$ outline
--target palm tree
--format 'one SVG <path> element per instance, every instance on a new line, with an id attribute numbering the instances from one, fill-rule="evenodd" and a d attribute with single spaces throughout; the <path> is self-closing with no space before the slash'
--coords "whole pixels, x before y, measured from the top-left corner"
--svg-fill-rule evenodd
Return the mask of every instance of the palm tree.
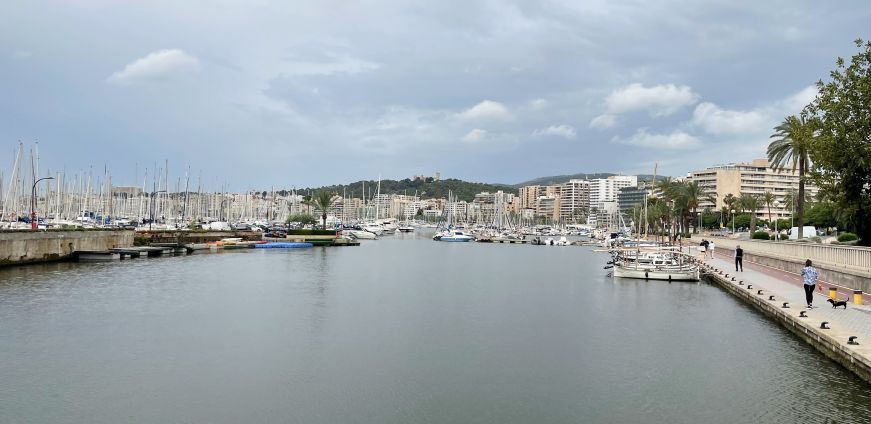
<path id="1" fill-rule="evenodd" d="M 775 200 L 775 195 L 770 191 L 765 191 L 760 200 L 767 206 L 769 218 L 769 229 L 772 225 L 772 221 L 771 206 Z"/>
<path id="2" fill-rule="evenodd" d="M 692 216 L 695 216 L 700 202 L 704 198 L 704 194 L 697 181 L 693 181 L 683 186 L 684 195 L 684 199 L 686 202 L 686 208 L 692 210 Z M 699 216 L 699 225 L 694 225 L 694 233 L 698 234 L 701 223 L 701 216 Z"/>
<path id="3" fill-rule="evenodd" d="M 749 210 L 751 219 L 750 224 L 750 234 L 754 233 L 756 230 L 756 212 L 759 208 L 759 197 L 752 194 L 746 193 L 741 195 L 738 202 L 743 210 Z"/>
<path id="4" fill-rule="evenodd" d="M 797 191 L 790 189 L 784 196 L 784 203 L 789 205 L 790 214 L 791 220 L 791 227 L 792 225 L 792 220 L 794 217 L 795 208 L 797 197 Z"/>
<path id="5" fill-rule="evenodd" d="M 810 155 L 810 146 L 815 136 L 815 130 L 812 123 L 806 120 L 804 116 L 797 117 L 793 115 L 788 117 L 779 125 L 775 129 L 775 133 L 770 137 L 775 139 L 769 145 L 767 151 L 769 161 L 775 170 L 781 170 L 789 168 L 794 172 L 798 169 L 799 183 L 796 213 L 798 222 L 798 238 L 802 238 L 803 234 L 805 190 L 804 176 L 811 164 Z"/>
<path id="6" fill-rule="evenodd" d="M 323 229 L 327 230 L 326 229 L 326 224 L 327 214 L 329 210 L 334 204 L 334 195 L 329 192 L 324 190 L 317 193 L 312 199 L 312 204 L 317 210 L 321 211 L 321 216 L 323 224 Z"/>

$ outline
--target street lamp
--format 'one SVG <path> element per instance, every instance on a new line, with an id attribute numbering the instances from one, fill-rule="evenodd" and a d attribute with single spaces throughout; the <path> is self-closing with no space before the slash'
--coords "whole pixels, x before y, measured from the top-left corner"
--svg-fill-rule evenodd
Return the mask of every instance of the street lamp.
<path id="1" fill-rule="evenodd" d="M 778 217 L 774 218 L 775 230 L 775 241 L 779 239 L 778 221 L 779 219 L 779 211 L 778 213 Z M 776 209 L 780 207 L 780 202 L 776 200 L 773 203 Z"/>
<path id="2" fill-rule="evenodd" d="M 154 195 L 161 192 L 165 193 L 167 191 L 165 190 L 160 190 L 158 191 L 152 191 L 150 194 L 151 201 L 150 208 L 150 214 L 149 231 L 151 231 L 153 222 L 154 220 Z"/>
<path id="3" fill-rule="evenodd" d="M 735 210 L 733 209 L 731 209 L 732 219 L 732 232 L 734 236 L 735 230 Z"/>
<path id="4" fill-rule="evenodd" d="M 38 229 L 36 213 L 36 186 L 40 181 L 45 180 L 54 179 L 54 177 L 45 177 L 38 179 L 34 182 L 32 187 L 31 206 L 31 227 L 34 231 Z"/>

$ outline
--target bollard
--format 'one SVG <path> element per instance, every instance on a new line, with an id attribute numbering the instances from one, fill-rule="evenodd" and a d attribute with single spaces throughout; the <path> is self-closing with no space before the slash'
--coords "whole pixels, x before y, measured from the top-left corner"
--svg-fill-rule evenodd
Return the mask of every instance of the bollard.
<path id="1" fill-rule="evenodd" d="M 736 281 L 736 278 L 734 277 L 732 277 L 731 280 L 731 281 L 735 282 L 733 281 Z"/>
<path id="2" fill-rule="evenodd" d="M 770 295 L 768 300 L 773 301 L 775 300 L 775 296 L 774 295 Z"/>
<path id="3" fill-rule="evenodd" d="M 830 329 L 830 328 L 827 321 L 823 321 L 820 325 L 820 329 Z"/>
<path id="4" fill-rule="evenodd" d="M 829 287 L 829 298 L 835 300 L 837 300 L 837 288 L 835 287 Z"/>
<path id="5" fill-rule="evenodd" d="M 800 311 L 799 317 L 802 318 L 807 318 L 806 312 L 804 311 Z"/>
<path id="6" fill-rule="evenodd" d="M 761 295 L 763 294 L 763 290 L 758 290 L 757 293 L 757 295 Z"/>
<path id="7" fill-rule="evenodd" d="M 740 280 L 738 283 L 738 285 L 744 285 L 743 282 L 743 280 Z"/>
<path id="8" fill-rule="evenodd" d="M 782 308 L 790 308 L 788 302 L 783 302 Z"/>
<path id="9" fill-rule="evenodd" d="M 848 344 L 853 345 L 858 345 L 859 343 L 855 341 L 858 337 L 856 336 L 850 336 L 848 340 Z"/>
<path id="10" fill-rule="evenodd" d="M 853 292 L 853 296 L 854 304 L 859 305 L 863 304 L 862 303 L 862 290 L 854 290 Z"/>
<path id="11" fill-rule="evenodd" d="M 747 288 L 749 290 L 753 289 L 752 288 L 752 285 L 749 285 L 748 283 Z"/>

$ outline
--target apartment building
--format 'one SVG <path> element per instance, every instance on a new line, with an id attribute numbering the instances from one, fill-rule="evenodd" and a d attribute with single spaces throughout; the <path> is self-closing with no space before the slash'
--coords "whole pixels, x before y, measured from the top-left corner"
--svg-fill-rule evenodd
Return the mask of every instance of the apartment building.
<path id="1" fill-rule="evenodd" d="M 743 194 L 749 194 L 761 196 L 768 191 L 772 192 L 776 199 L 771 208 L 772 218 L 784 218 L 790 216 L 790 206 L 784 202 L 784 198 L 791 190 L 797 193 L 799 180 L 798 173 L 789 169 L 777 171 L 772 168 L 766 159 L 756 159 L 748 163 L 737 163 L 713 166 L 702 170 L 694 171 L 688 176 L 688 180 L 697 182 L 705 194 L 713 194 L 716 198 L 716 204 L 703 199 L 700 202 L 700 208 L 708 208 L 719 209 L 725 206 L 724 199 L 728 194 L 739 197 Z M 814 186 L 806 183 L 806 197 L 810 198 L 816 195 L 819 190 Z M 768 219 L 768 208 L 766 204 L 757 211 L 757 217 Z"/>
<path id="2" fill-rule="evenodd" d="M 569 223 L 584 222 L 589 213 L 590 205 L 590 181 L 577 179 L 573 179 L 561 185 L 559 196 L 560 201 L 559 210 L 560 221 Z"/>
<path id="3" fill-rule="evenodd" d="M 638 184 L 638 176 L 611 176 L 607 178 L 590 180 L 590 189 L 589 200 L 590 208 L 600 210 L 605 209 L 605 203 L 616 203 L 620 189 L 628 187 L 636 187 Z"/>

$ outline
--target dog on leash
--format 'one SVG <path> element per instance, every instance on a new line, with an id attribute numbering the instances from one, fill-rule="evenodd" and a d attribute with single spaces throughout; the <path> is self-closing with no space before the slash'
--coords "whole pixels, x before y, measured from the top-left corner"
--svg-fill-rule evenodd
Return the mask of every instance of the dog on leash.
<path id="1" fill-rule="evenodd" d="M 845 300 L 827 299 L 828 302 L 831 303 L 833 308 L 838 308 L 836 307 L 843 306 L 845 310 L 848 302 Z"/>

